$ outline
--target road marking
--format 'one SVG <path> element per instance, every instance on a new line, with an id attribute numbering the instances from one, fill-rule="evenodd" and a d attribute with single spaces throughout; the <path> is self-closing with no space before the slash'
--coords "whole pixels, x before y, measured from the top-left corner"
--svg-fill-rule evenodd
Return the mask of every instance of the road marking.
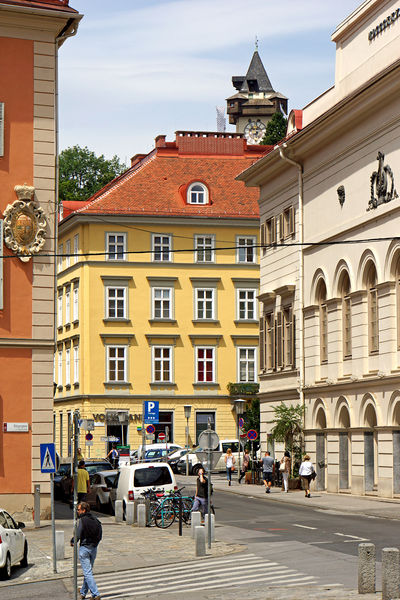
<path id="1" fill-rule="evenodd" d="M 344 540 L 345 542 L 356 541 L 362 542 L 363 541 L 370 541 L 366 538 L 362 538 L 357 536 L 353 536 L 348 534 L 338 533 L 339 532 L 335 533 L 334 534 L 334 535 L 351 538 L 350 540 Z"/>
<path id="2" fill-rule="evenodd" d="M 316 530 L 317 528 L 315 527 L 307 526 L 299 524 L 293 524 L 293 526 L 306 529 L 312 530 Z"/>

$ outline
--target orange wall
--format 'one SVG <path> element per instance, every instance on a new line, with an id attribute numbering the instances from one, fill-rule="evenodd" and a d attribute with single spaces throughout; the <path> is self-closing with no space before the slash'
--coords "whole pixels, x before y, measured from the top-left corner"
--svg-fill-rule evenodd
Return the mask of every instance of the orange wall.
<path id="1" fill-rule="evenodd" d="M 13 186 L 24 184 L 33 185 L 33 41 L 4 38 L 0 38 L 0 101 L 5 103 L 4 157 L 0 157 L 0 207 L 1 215 L 6 206 L 17 199 Z M 3 259 L 4 279 L 4 310 L 0 312 L 0 337 L 32 337 L 32 263 L 22 263 L 17 257 Z M 5 256 L 15 256 L 4 246 L 3 252 Z"/>
<path id="2" fill-rule="evenodd" d="M 0 421 L 1 425 L 0 438 L 0 493 L 31 493 L 31 433 L 3 433 L 3 422 L 31 423 L 32 416 L 31 403 L 32 378 L 31 373 L 31 349 L 20 349 L 0 348 Z"/>
<path id="3" fill-rule="evenodd" d="M 17 199 L 13 186 L 24 184 L 33 185 L 33 42 L 28 40 L 0 38 L 0 101 L 5 103 L 4 157 L 0 157 L 0 207 L 1 215 L 6 206 Z M 18 348 L 0 348 L 0 493 L 31 493 L 31 433 L 3 433 L 3 422 L 25 422 L 32 424 L 32 369 L 31 350 Z M 4 309 L 0 313 L 0 337 L 14 338 L 32 338 L 32 263 L 23 263 L 4 246 L 1 251 L 5 255 L 13 258 L 3 258 L 4 288 Z"/>

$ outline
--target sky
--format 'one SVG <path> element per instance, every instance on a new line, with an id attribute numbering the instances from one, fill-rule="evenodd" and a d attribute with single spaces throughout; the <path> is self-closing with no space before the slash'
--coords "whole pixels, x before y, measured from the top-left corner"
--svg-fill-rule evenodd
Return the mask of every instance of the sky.
<path id="1" fill-rule="evenodd" d="M 109 158 L 116 155 L 129 166 L 132 155 L 151 151 L 156 135 L 165 134 L 171 142 L 177 130 L 216 131 L 216 106 L 226 106 L 226 98 L 235 93 L 231 81 L 232 75 L 245 75 L 258 39 L 258 50 L 274 89 L 289 97 L 289 110 L 301 108 L 334 84 L 335 45 L 331 40 L 331 35 L 339 23 L 361 4 L 362 0 L 213 0 L 70 0 L 70 5 L 84 15 L 76 36 L 65 41 L 59 52 L 60 132 L 60 150 L 77 144 Z M 227 131 L 235 131 L 234 126 L 227 121 Z"/>

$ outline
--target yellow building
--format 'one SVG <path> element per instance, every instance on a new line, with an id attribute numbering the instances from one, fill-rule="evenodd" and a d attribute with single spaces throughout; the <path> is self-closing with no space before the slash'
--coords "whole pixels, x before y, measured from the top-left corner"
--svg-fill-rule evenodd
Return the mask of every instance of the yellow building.
<path id="1" fill-rule="evenodd" d="M 256 191 L 247 189 L 234 178 L 263 154 L 263 147 L 248 145 L 241 134 L 177 132 L 175 142 L 166 142 L 165 136 L 159 136 L 150 154 L 133 156 L 131 168 L 83 204 L 66 202 L 59 227 L 57 320 L 58 332 L 55 360 L 55 423 L 57 451 L 62 455 L 70 454 L 71 418 L 74 409 L 79 408 L 81 417 L 94 419 L 93 443 L 83 451 L 85 456 L 104 457 L 110 446 L 109 437 L 114 436 L 133 449 L 141 443 L 142 404 L 144 400 L 157 400 L 160 404 L 160 422 L 156 427 L 156 435 L 167 430 L 170 441 L 185 445 L 184 405 L 192 405 L 189 427 L 189 444 L 195 444 L 209 417 L 221 438 L 237 437 L 233 398 L 257 388 L 258 304 L 257 298 L 259 285 L 258 244 L 259 219 Z M 230 382 L 246 384 L 240 387 L 227 389 Z M 85 442 L 83 432 L 79 441 L 83 450 Z"/>

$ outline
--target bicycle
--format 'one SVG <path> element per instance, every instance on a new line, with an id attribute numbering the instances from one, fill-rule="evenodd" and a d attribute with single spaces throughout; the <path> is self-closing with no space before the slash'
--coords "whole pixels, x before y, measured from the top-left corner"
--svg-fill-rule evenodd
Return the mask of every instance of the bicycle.
<path id="1" fill-rule="evenodd" d="M 179 519 L 180 511 L 180 506 L 182 506 L 182 519 L 185 524 L 190 524 L 191 514 L 194 498 L 191 496 L 182 496 L 181 493 L 182 488 L 163 499 L 154 516 L 155 525 L 160 528 L 166 528 L 170 527 L 177 517 Z"/>

